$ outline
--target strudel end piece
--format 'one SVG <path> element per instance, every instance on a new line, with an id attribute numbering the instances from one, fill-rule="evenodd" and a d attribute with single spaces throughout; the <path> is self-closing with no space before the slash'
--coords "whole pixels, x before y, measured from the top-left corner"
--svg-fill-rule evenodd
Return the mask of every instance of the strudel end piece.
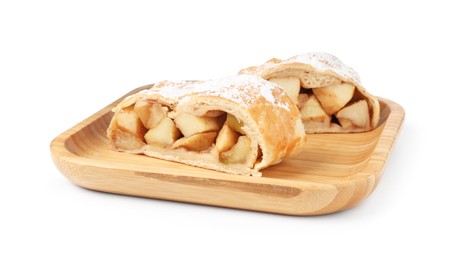
<path id="1" fill-rule="evenodd" d="M 378 100 L 365 90 L 356 71 L 342 63 L 338 58 L 326 53 L 313 52 L 295 56 L 286 60 L 272 59 L 262 65 L 251 67 L 241 70 L 239 74 L 255 74 L 282 87 L 299 108 L 301 112 L 304 125 L 307 133 L 313 133 L 364 132 L 375 128 L 379 122 L 380 109 Z"/>

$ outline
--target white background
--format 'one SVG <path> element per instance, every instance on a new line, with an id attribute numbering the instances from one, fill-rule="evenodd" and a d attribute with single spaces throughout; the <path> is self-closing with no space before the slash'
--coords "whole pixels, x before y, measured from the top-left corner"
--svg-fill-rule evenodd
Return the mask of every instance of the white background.
<path id="1" fill-rule="evenodd" d="M 340 259 L 387 259 L 391 257 L 442 259 L 452 258 L 451 235 L 453 231 L 451 146 L 451 104 L 453 44 L 451 8 L 439 1 L 356 1 L 274 1 L 268 4 L 225 1 L 166 1 L 162 4 L 155 1 L 42 1 L 0 1 L 0 85 L 1 89 L 0 226 L 0 259 L 243 259 L 331 258 Z M 379 186 L 368 199 L 355 208 L 341 213 L 316 217 L 293 217 L 114 195 L 90 191 L 75 186 L 58 172 L 50 157 L 49 144 L 54 137 L 136 87 L 166 79 L 206 79 L 235 74 L 241 68 L 261 63 L 272 57 L 287 58 L 305 51 L 323 51 L 332 53 L 359 72 L 365 85 L 371 93 L 396 101 L 406 109 L 406 119 Z"/>

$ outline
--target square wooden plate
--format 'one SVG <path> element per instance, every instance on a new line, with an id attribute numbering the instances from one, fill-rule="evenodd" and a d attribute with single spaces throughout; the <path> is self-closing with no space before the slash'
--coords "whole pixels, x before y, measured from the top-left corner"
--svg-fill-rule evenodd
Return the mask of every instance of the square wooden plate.
<path id="1" fill-rule="evenodd" d="M 59 170 L 74 183 L 84 188 L 111 193 L 243 209 L 292 215 L 320 215 L 348 209 L 356 205 L 370 194 L 379 183 L 387 159 L 397 137 L 404 118 L 404 109 L 395 102 L 380 97 L 381 113 L 381 120 L 378 127 L 372 131 L 364 133 L 342 134 L 309 134 L 302 154 L 294 158 L 285 159 L 282 163 L 265 169 L 262 177 L 237 176 L 147 157 L 142 155 L 134 155 L 113 151 L 106 136 L 106 130 L 113 114 L 110 110 L 123 98 L 151 86 L 145 86 L 134 90 L 55 138 L 51 144 L 52 157 Z"/>

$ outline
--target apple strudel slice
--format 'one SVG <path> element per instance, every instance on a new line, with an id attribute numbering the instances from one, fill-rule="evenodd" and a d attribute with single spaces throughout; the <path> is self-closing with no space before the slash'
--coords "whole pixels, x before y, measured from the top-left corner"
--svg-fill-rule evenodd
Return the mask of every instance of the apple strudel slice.
<path id="1" fill-rule="evenodd" d="M 277 84 L 283 88 L 300 109 L 306 132 L 312 133 L 364 132 L 375 128 L 379 122 L 380 109 L 378 100 L 366 91 L 361 84 L 359 76 L 356 71 L 342 63 L 338 58 L 326 53 L 313 52 L 295 56 L 286 60 L 272 59 L 261 65 L 247 68 L 240 71 L 239 74 L 255 74 L 269 81 Z"/>
<path id="2" fill-rule="evenodd" d="M 177 82 L 163 81 L 124 99 L 113 110 L 114 114 L 108 129 L 107 134 L 116 150 L 158 158 L 233 174 L 261 176 L 260 170 L 268 166 L 278 163 L 284 158 L 300 152 L 305 141 L 305 134 L 299 110 L 280 87 L 254 75 L 240 75 L 238 76 L 208 81 L 185 81 Z"/>

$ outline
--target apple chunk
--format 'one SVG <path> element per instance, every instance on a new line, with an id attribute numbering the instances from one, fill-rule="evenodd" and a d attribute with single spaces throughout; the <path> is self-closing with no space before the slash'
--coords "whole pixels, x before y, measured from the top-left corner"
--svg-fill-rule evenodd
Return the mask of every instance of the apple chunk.
<path id="1" fill-rule="evenodd" d="M 112 137 L 112 139 L 115 145 L 118 149 L 122 149 L 130 151 L 131 150 L 138 150 L 142 148 L 145 144 L 141 139 L 134 135 L 134 134 L 117 129 L 114 133 Z"/>
<path id="2" fill-rule="evenodd" d="M 321 105 L 314 95 L 311 95 L 305 103 L 301 110 L 302 121 L 305 123 L 306 122 L 319 122 L 323 123 L 327 127 L 330 123 L 330 117 L 326 114 Z"/>
<path id="3" fill-rule="evenodd" d="M 143 100 L 138 100 L 134 106 L 134 110 L 140 118 L 143 124 L 146 128 L 150 129 L 154 127 L 166 116 L 168 109 L 168 108 L 162 106 L 161 104 L 148 102 Z"/>
<path id="4" fill-rule="evenodd" d="M 286 93 L 291 99 L 293 102 L 297 104 L 297 99 L 300 89 L 301 85 L 300 83 L 300 79 L 296 77 L 286 77 L 282 78 L 272 78 L 267 81 L 269 81 L 278 85 L 284 89 Z"/>
<path id="5" fill-rule="evenodd" d="M 177 115 L 174 119 L 176 126 L 181 130 L 182 134 L 186 137 L 196 134 L 201 133 L 213 131 L 218 131 L 222 125 L 222 121 L 220 117 L 214 117 L 216 118 L 211 117 L 197 116 L 190 114 L 186 113 L 182 113 Z"/>
<path id="6" fill-rule="evenodd" d="M 225 114 L 225 112 L 220 110 L 209 110 L 211 111 L 207 111 L 203 116 L 208 117 L 218 117 Z"/>
<path id="7" fill-rule="evenodd" d="M 245 133 L 242 128 L 243 127 L 243 123 L 238 120 L 237 118 L 230 114 L 227 114 L 226 120 L 225 124 L 229 126 L 229 127 L 235 131 L 240 133 L 241 134 L 245 134 Z"/>
<path id="8" fill-rule="evenodd" d="M 213 144 L 216 138 L 217 134 L 216 132 L 208 132 L 206 133 L 201 133 L 182 138 L 176 141 L 172 146 L 173 150 L 175 148 L 185 148 L 192 151 L 203 151 L 209 149 Z"/>
<path id="9" fill-rule="evenodd" d="M 365 100 L 361 100 L 357 102 L 344 108 L 335 114 L 341 124 L 342 128 L 348 128 L 354 126 L 363 128 L 367 128 L 370 124 L 370 120 L 368 104 Z"/>
<path id="10" fill-rule="evenodd" d="M 326 87 L 312 88 L 313 92 L 321 104 L 323 108 L 328 115 L 331 115 L 335 113 L 345 106 L 351 99 L 353 96 L 355 88 L 354 85 L 347 83 L 341 83 L 343 84 L 334 85 Z"/>
<path id="11" fill-rule="evenodd" d="M 237 143 L 229 150 L 220 154 L 220 161 L 226 164 L 232 164 L 245 163 L 251 151 L 250 152 L 251 144 L 251 140 L 246 136 L 240 136 Z"/>
<path id="12" fill-rule="evenodd" d="M 176 127 L 172 119 L 166 117 L 158 123 L 155 127 L 148 130 L 144 137 L 148 144 L 155 144 L 163 146 L 169 146 L 173 144 L 179 137 L 181 133 Z"/>
<path id="13" fill-rule="evenodd" d="M 139 117 L 134 111 L 132 107 L 127 107 L 118 112 L 116 119 L 117 127 L 123 131 L 130 133 L 139 138 L 143 140 L 143 136 L 146 132 L 146 128 L 143 125 Z"/>
<path id="14" fill-rule="evenodd" d="M 303 108 L 303 107 L 309 98 L 309 95 L 307 94 L 299 94 L 297 100 L 298 100 L 297 105 L 299 109 Z"/>
<path id="15" fill-rule="evenodd" d="M 218 135 L 216 139 L 216 147 L 219 153 L 229 150 L 230 150 L 233 145 L 237 142 L 240 135 L 239 133 L 235 131 L 230 127 L 226 124 L 224 124 Z"/>

